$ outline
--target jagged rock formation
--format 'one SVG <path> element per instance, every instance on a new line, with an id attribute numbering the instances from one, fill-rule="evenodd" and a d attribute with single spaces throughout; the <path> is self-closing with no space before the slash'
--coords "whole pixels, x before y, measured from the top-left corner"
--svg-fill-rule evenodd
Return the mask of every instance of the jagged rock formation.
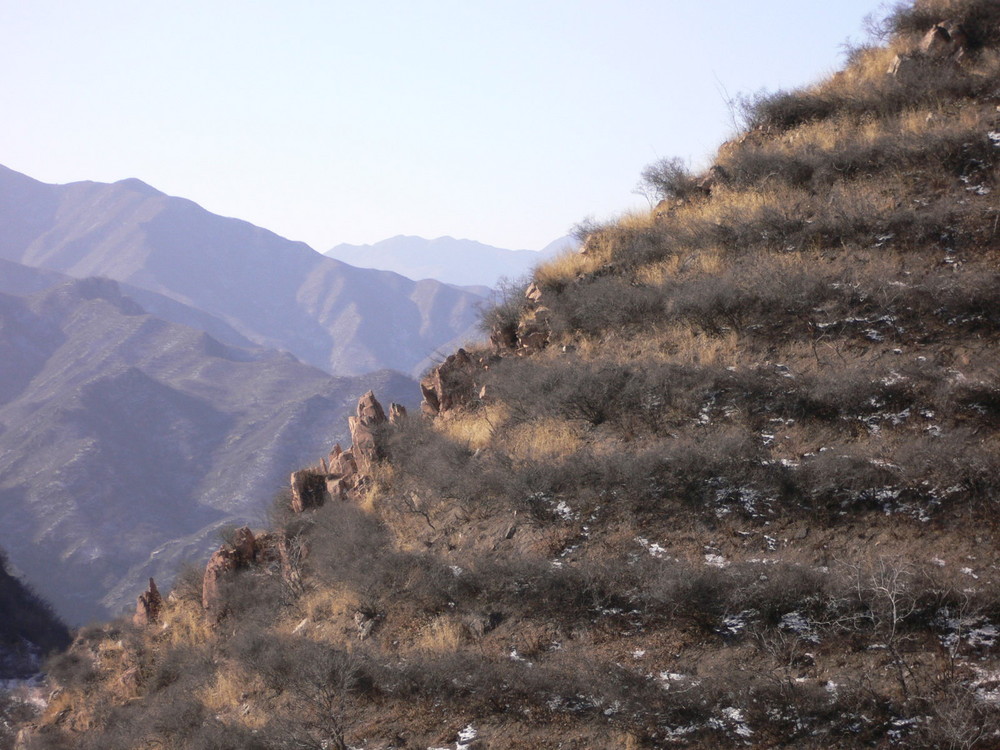
<path id="1" fill-rule="evenodd" d="M 220 588 L 225 577 L 231 573 L 256 567 L 280 564 L 287 559 L 287 542 L 279 536 L 266 532 L 255 534 L 245 525 L 235 531 L 231 540 L 219 547 L 209 560 L 206 566 L 202 583 L 202 607 L 210 613 L 219 614 Z"/>
<path id="2" fill-rule="evenodd" d="M 156 586 L 154 579 L 150 577 L 148 587 L 146 591 L 139 595 L 137 602 L 136 609 L 132 619 L 133 624 L 139 627 L 144 627 L 159 622 L 160 617 L 160 613 L 163 607 L 163 600 Z"/>
<path id="3" fill-rule="evenodd" d="M 373 469 L 385 456 L 382 431 L 388 426 L 398 426 L 406 416 L 406 408 L 397 403 L 391 403 L 388 419 L 381 404 L 376 398 L 373 391 L 368 391 L 358 401 L 355 415 L 347 417 L 352 441 L 350 448 L 345 451 L 336 443 L 327 458 L 321 460 L 318 466 L 295 471 L 290 476 L 291 499 L 290 506 L 294 513 L 320 507 L 331 499 L 343 500 L 365 487 Z"/>

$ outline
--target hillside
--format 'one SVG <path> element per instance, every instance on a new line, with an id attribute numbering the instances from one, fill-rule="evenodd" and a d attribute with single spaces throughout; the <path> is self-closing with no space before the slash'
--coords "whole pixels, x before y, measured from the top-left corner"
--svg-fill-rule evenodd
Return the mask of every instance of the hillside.
<path id="1" fill-rule="evenodd" d="M 1000 746 L 1000 597 L 997 512 L 1000 445 L 1000 240 L 996 194 L 1000 172 L 1000 6 L 993 0 L 919 0 L 890 10 L 872 44 L 851 50 L 842 71 L 808 88 L 752 97 L 741 108 L 745 129 L 719 149 L 712 167 L 697 176 L 669 158 L 648 167 L 642 182 L 662 199 L 656 209 L 590 228 L 582 248 L 539 267 L 530 285 L 484 314 L 493 346 L 455 352 L 424 379 L 422 416 L 384 410 L 368 393 L 350 422 L 352 444 L 298 473 L 270 528 L 234 531 L 200 574 L 184 579 L 163 602 L 149 592 L 134 619 L 85 630 L 49 670 L 59 692 L 30 732 L 27 748 L 382 748 L 481 750 L 583 748 L 994 748 Z"/>
<path id="2" fill-rule="evenodd" d="M 566 249 L 573 242 L 570 237 L 554 241 L 540 251 L 503 249 L 470 240 L 442 237 L 431 239 L 409 236 L 398 236 L 369 245 L 341 244 L 327 251 L 326 255 L 354 266 L 392 271 L 412 279 L 433 279 L 454 285 L 495 287 L 501 278 L 518 279 L 530 273 L 534 267 Z"/>
<path id="3" fill-rule="evenodd" d="M 227 347 L 200 330 L 156 319 L 107 279 L 71 280 L 26 297 L 0 293 L 0 544 L 25 576 L 68 622 L 80 624 L 120 613 L 154 574 L 166 584 L 184 559 L 204 559 L 224 525 L 260 517 L 293 468 L 312 458 L 317 448 L 346 435 L 345 415 L 361 393 L 372 387 L 391 390 L 397 400 L 414 402 L 418 396 L 414 381 L 386 371 L 355 378 L 335 378 L 276 351 Z M 18 277 L 27 290 L 48 285 L 48 275 L 21 266 Z M 13 279 L 12 266 L 4 266 L 4 279 Z"/>
<path id="4" fill-rule="evenodd" d="M 8 571 L 5 555 L 0 550 L 0 609 L 5 615 L 0 621 L 0 680 L 26 677 L 37 673 L 41 666 L 43 658 L 47 653 L 66 648 L 70 642 L 69 631 L 40 599 Z"/>
<path id="5" fill-rule="evenodd" d="M 288 351 L 303 361 L 337 375 L 354 375 L 385 368 L 416 374 L 428 366 L 436 349 L 461 344 L 474 335 L 479 295 L 430 280 L 415 282 L 392 273 L 354 268 L 243 221 L 213 215 L 192 202 L 168 196 L 134 178 L 111 184 L 84 182 L 61 185 L 44 184 L 0 166 L 0 259 L 81 278 L 96 276 L 113 279 L 152 294 L 140 301 L 158 316 L 189 325 L 191 308 L 260 346 Z"/>

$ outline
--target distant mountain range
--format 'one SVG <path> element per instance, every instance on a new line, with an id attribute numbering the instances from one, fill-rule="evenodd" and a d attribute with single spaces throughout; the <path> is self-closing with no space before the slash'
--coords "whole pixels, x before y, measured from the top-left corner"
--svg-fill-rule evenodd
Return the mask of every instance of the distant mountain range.
<path id="1" fill-rule="evenodd" d="M 333 377 L 286 354 L 263 349 L 239 349 L 220 342 L 203 331 L 151 316 L 112 280 L 91 278 L 45 286 L 55 279 L 50 273 L 8 263 L 1 268 L 6 287 L 15 277 L 26 290 L 41 289 L 26 297 L 0 293 L 0 545 L 35 587 L 67 620 L 78 623 L 112 614 L 129 605 L 150 575 L 169 581 L 181 559 L 202 557 L 216 542 L 220 527 L 262 517 L 268 500 L 286 485 L 289 471 L 316 459 L 336 441 L 345 439 L 344 417 L 364 391 L 374 387 L 384 399 L 412 403 L 419 397 L 415 381 L 387 370 L 362 377 Z"/>
<path id="2" fill-rule="evenodd" d="M 429 365 L 436 350 L 449 349 L 476 336 L 477 308 L 483 292 L 456 288 L 431 279 L 415 281 L 394 273 L 353 267 L 243 221 L 213 215 L 189 200 L 168 196 L 134 178 L 110 184 L 83 182 L 61 185 L 45 184 L 0 166 L 0 259 L 81 278 L 99 276 L 129 284 L 130 294 L 151 312 L 169 320 L 197 325 L 231 344 L 239 338 L 263 346 L 287 351 L 304 361 L 334 374 L 351 375 L 388 367 L 415 375 Z"/>
<path id="3" fill-rule="evenodd" d="M 395 272 L 412 279 L 435 279 L 446 283 L 470 287 L 494 287 L 499 279 L 504 277 L 514 279 L 527 275 L 539 263 L 575 245 L 575 241 L 570 237 L 560 238 L 539 251 L 504 249 L 469 240 L 444 237 L 433 239 L 401 235 L 369 245 L 340 244 L 326 252 L 328 256 L 356 266 Z"/>

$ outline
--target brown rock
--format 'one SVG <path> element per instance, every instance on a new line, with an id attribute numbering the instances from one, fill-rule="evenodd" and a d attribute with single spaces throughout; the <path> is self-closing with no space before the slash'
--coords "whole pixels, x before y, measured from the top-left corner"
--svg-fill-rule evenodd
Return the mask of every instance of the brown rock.
<path id="1" fill-rule="evenodd" d="M 150 578 L 147 591 L 139 595 L 135 613 L 133 616 L 133 624 L 139 627 L 144 627 L 159 622 L 161 612 L 163 605 L 163 600 L 156 586 L 153 578 Z"/>
<path id="2" fill-rule="evenodd" d="M 963 56 L 968 46 L 968 37 L 963 27 L 958 23 L 948 21 L 934 25 L 924 36 L 918 46 L 919 52 L 928 57 L 936 59 L 943 59 L 947 58 L 958 59 Z"/>
<path id="3" fill-rule="evenodd" d="M 370 473 L 375 464 L 384 458 L 384 452 L 379 443 L 379 428 L 388 421 L 381 405 L 374 396 L 373 391 L 368 391 L 359 401 L 357 409 L 357 416 L 349 417 L 349 426 L 352 439 L 352 446 L 351 451 L 356 462 L 359 473 L 366 475 Z"/>
<path id="4" fill-rule="evenodd" d="M 205 610 L 213 610 L 217 608 L 219 596 L 219 581 L 226 574 L 249 566 L 257 561 L 258 555 L 257 543 L 252 533 L 248 527 L 243 527 L 236 531 L 232 544 L 223 544 L 212 556 L 208 561 L 203 579 L 202 603 Z"/>
<path id="5" fill-rule="evenodd" d="M 407 415 L 407 411 L 404 406 L 396 403 L 391 403 L 389 413 L 389 422 L 394 425 L 399 424 Z"/>
<path id="6" fill-rule="evenodd" d="M 531 282 L 525 292 L 525 297 L 531 304 L 539 304 L 542 297 L 542 292 L 535 282 Z"/>
<path id="7" fill-rule="evenodd" d="M 545 307 L 539 307 L 524 315 L 519 323 L 517 336 L 519 345 L 519 353 L 530 353 L 542 349 L 549 344 L 551 311 Z"/>
<path id="8" fill-rule="evenodd" d="M 697 184 L 697 188 L 706 194 L 710 195 L 714 190 L 728 181 L 729 176 L 727 170 L 723 167 L 719 165 L 713 165 L 702 179 Z"/>
<path id="9" fill-rule="evenodd" d="M 432 416 L 436 416 L 468 403 L 472 400 L 477 390 L 475 386 L 475 376 L 484 366 L 483 361 L 475 361 L 465 350 L 460 348 L 434 369 L 421 381 L 421 390 L 424 396 L 424 400 L 421 406 L 423 413 Z"/>
<path id="10" fill-rule="evenodd" d="M 321 507 L 326 500 L 326 473 L 315 469 L 305 469 L 294 472 L 290 475 L 291 497 L 291 507 L 294 512 L 301 513 L 307 509 Z"/>

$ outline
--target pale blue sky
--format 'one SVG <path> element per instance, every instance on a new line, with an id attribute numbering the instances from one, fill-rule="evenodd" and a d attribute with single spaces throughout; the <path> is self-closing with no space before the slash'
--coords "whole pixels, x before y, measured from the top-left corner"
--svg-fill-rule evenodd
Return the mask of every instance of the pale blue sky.
<path id="1" fill-rule="evenodd" d="M 644 201 L 632 193 L 642 167 L 661 156 L 680 156 L 700 165 L 733 130 L 723 95 L 807 84 L 839 67 L 842 41 L 861 37 L 861 19 L 880 5 L 876 0 L 773 0 L 459 1 L 181 0 L 0 0 L 0 163 L 46 182 L 139 178 L 170 194 L 191 198 L 213 212 L 240 217 L 323 251 L 340 242 L 369 243 L 398 234 L 464 237 L 503 247 L 538 249 L 588 215 L 602 220 Z"/>

